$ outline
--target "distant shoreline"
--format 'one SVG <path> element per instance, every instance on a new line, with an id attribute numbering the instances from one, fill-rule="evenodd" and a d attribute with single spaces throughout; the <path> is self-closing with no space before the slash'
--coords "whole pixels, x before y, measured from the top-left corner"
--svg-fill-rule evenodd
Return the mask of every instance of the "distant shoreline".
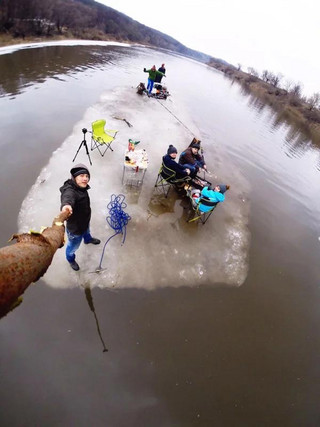
<path id="1" fill-rule="evenodd" d="M 95 42 L 99 43 L 100 42 L 109 42 L 125 44 L 131 45 L 134 43 L 130 43 L 126 40 L 119 40 L 114 38 L 96 39 L 82 39 L 75 37 L 71 36 L 65 37 L 67 36 L 45 37 L 34 37 L 16 38 L 1 34 L 0 35 L 0 48 L 18 45 L 37 43 L 55 42 L 72 41 L 81 41 L 85 42 L 85 41 L 94 43 Z"/>
<path id="2" fill-rule="evenodd" d="M 302 127 L 307 128 L 310 132 L 310 137 L 315 143 L 320 144 L 320 112 L 318 108 L 310 109 L 310 105 L 300 99 L 294 97 L 284 89 L 278 88 L 256 77 L 235 68 L 235 67 L 212 61 L 208 65 L 223 72 L 226 76 L 242 85 L 253 95 L 258 97 L 285 115 L 289 116 L 293 120 Z M 2 34 L 0 37 L 0 48 L 16 45 L 74 40 L 79 40 L 78 38 L 61 36 L 54 37 L 34 37 L 16 38 Z M 97 40 L 94 39 L 85 41 L 92 42 L 112 42 L 122 44 L 135 44 L 133 43 L 128 43 L 128 40 L 118 40 L 108 37 Z"/>

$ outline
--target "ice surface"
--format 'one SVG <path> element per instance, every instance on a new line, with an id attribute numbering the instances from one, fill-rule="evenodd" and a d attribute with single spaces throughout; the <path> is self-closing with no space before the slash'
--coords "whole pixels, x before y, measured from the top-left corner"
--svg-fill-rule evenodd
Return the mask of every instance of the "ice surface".
<path id="1" fill-rule="evenodd" d="M 18 50 L 36 48 L 50 46 L 71 46 L 86 45 L 115 46 L 127 46 L 127 47 L 131 46 L 130 44 L 115 42 L 87 40 L 62 40 L 60 41 L 44 42 L 20 43 L 22 44 L 11 45 L 0 47 L 0 55 L 5 54 L 12 53 Z"/>
<path id="2" fill-rule="evenodd" d="M 245 183 L 217 147 L 210 147 L 215 164 L 211 166 L 207 159 L 208 167 L 215 171 L 211 180 L 217 183 L 226 183 L 232 185 L 226 196 L 226 201 L 218 206 L 205 225 L 186 222 L 186 208 L 189 202 L 171 190 L 167 199 L 153 189 L 162 158 L 170 144 L 176 145 L 179 153 L 190 144 L 193 134 L 202 137 L 185 109 L 173 96 L 164 101 L 137 95 L 135 87 L 125 87 L 103 94 L 99 102 L 88 109 L 80 122 L 76 123 L 71 134 L 53 154 L 48 164 L 41 172 L 22 205 L 19 217 L 19 232 L 26 232 L 31 229 L 40 230 L 41 226 L 49 226 L 60 208 L 60 195 L 59 188 L 70 176 L 69 171 L 75 163 L 85 163 L 91 172 L 90 193 L 92 210 L 91 231 L 93 236 L 101 239 L 103 243 L 98 246 L 82 244 L 77 253 L 77 260 L 81 268 L 79 272 L 73 272 L 65 259 L 64 248 L 58 250 L 43 280 L 52 287 L 61 288 L 88 285 L 104 288 L 127 288 L 132 287 L 148 289 L 162 287 L 230 285 L 239 287 L 246 278 L 248 267 L 248 251 L 250 240 L 248 226 L 249 204 L 246 200 Z M 122 186 L 123 161 L 129 138 L 141 141 L 138 147 L 146 149 L 150 160 L 142 187 Z M 104 243 L 114 232 L 106 222 L 107 208 L 112 194 L 124 194 L 128 205 L 125 210 L 132 218 L 127 227 L 127 236 L 123 246 L 121 234 L 115 237 L 107 244 L 102 264 L 104 270 L 99 273 L 94 272 L 99 264 Z M 90 133 L 86 133 L 89 152 L 93 163 L 91 167 L 84 146 L 82 146 L 74 163 L 73 159 L 83 138 L 82 128 L 91 129 L 91 122 L 103 118 L 107 121 L 106 128 L 119 130 L 113 145 L 114 152 L 108 151 L 102 158 L 97 151 L 90 152 Z M 134 125 L 130 128 L 121 118 Z"/>

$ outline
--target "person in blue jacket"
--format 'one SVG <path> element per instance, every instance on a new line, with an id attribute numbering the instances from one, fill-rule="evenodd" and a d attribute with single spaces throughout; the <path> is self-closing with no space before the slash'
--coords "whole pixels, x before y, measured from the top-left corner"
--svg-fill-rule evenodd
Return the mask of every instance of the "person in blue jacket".
<path id="1" fill-rule="evenodd" d="M 212 210 L 214 202 L 215 203 L 223 202 L 225 200 L 225 196 L 224 193 L 229 189 L 229 185 L 219 184 L 221 185 L 217 185 L 213 188 L 210 186 L 205 186 L 199 194 L 197 198 L 195 194 L 193 196 L 193 200 L 194 200 L 196 204 L 198 204 L 199 211 L 203 212 L 207 212 L 211 210 Z M 206 199 L 209 203 L 210 204 L 205 204 Z M 202 202 L 204 198 L 204 203 L 202 203 Z"/>
<path id="2" fill-rule="evenodd" d="M 175 178 L 179 179 L 187 176 L 190 175 L 190 169 L 176 162 L 177 153 L 177 149 L 172 145 L 169 145 L 167 152 L 167 153 L 163 158 L 163 162 L 165 166 L 174 171 L 175 171 L 176 175 Z"/>

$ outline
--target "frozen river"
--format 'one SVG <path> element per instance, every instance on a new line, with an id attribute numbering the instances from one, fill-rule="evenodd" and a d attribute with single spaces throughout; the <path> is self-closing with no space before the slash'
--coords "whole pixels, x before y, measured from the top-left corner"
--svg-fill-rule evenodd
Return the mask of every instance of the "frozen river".
<path id="1" fill-rule="evenodd" d="M 59 210 L 59 188 L 66 179 L 83 136 L 80 130 L 100 118 L 107 119 L 107 127 L 119 130 L 113 148 L 102 158 L 96 151 L 90 152 L 92 167 L 84 148 L 80 149 L 76 161 L 87 164 L 91 173 L 92 232 L 104 243 L 113 232 L 106 222 L 107 206 L 113 194 L 124 194 L 130 216 L 125 244 L 118 235 L 107 244 L 101 274 L 93 273 L 100 261 L 102 246 L 80 248 L 79 253 L 80 273 L 73 272 L 64 259 L 64 248 L 58 251 L 46 275 L 26 291 L 23 304 L 0 322 L 2 348 L 0 363 L 2 386 L 1 398 L 6 411 L 0 415 L 1 425 L 41 425 L 154 426 L 234 425 L 241 426 L 317 426 L 320 416 L 318 408 L 319 298 L 319 148 L 293 123 L 288 123 L 277 113 L 218 72 L 191 60 L 145 48 L 99 45 L 49 46 L 0 52 L 0 125 L 2 141 L 0 244 L 4 247 L 12 233 L 48 226 Z M 201 138 L 210 174 L 206 177 L 214 183 L 228 183 L 231 188 L 206 224 L 186 223 L 186 201 L 172 191 L 166 199 L 153 190 L 161 160 L 169 144 L 175 145 L 180 153 L 194 136 Z M 129 138 L 140 141 L 139 147 L 148 151 L 149 163 L 143 185 L 137 189 L 122 184 L 123 159 Z M 165 62 L 167 70 L 166 82 L 171 95 L 165 102 L 136 95 L 136 85 L 147 80 L 142 68 Z M 125 118 L 133 127 L 116 118 Z"/>

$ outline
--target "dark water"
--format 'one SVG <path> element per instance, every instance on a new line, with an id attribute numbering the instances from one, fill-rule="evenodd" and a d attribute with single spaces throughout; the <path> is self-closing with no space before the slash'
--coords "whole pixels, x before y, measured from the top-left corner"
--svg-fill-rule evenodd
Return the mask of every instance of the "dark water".
<path id="1" fill-rule="evenodd" d="M 319 246 L 319 147 L 286 119 L 219 73 L 191 61 L 141 48 L 103 47 L 92 46 L 70 47 L 57 46 L 24 50 L 0 56 L 0 117 L 2 165 L 0 169 L 1 224 L 0 242 L 3 247 L 11 234 L 17 231 L 16 221 L 22 201 L 53 152 L 70 133 L 87 108 L 99 99 L 101 93 L 120 85 L 137 85 L 143 75 L 140 70 L 147 64 L 166 62 L 170 89 L 185 102 L 202 134 L 213 139 L 214 145 L 224 152 L 225 170 L 231 165 L 245 178 L 244 201 L 251 206 L 248 222 L 251 238 L 248 254 L 248 276 L 239 288 L 217 287 L 175 288 L 168 287 L 150 292 L 145 290 L 103 290 L 96 288 L 86 294 L 83 288 L 56 290 L 39 281 L 26 291 L 23 304 L 0 321 L 1 344 L 0 363 L 1 393 L 0 424 L 4 426 L 86 426 L 310 426 L 320 425 L 319 392 Z"/>

